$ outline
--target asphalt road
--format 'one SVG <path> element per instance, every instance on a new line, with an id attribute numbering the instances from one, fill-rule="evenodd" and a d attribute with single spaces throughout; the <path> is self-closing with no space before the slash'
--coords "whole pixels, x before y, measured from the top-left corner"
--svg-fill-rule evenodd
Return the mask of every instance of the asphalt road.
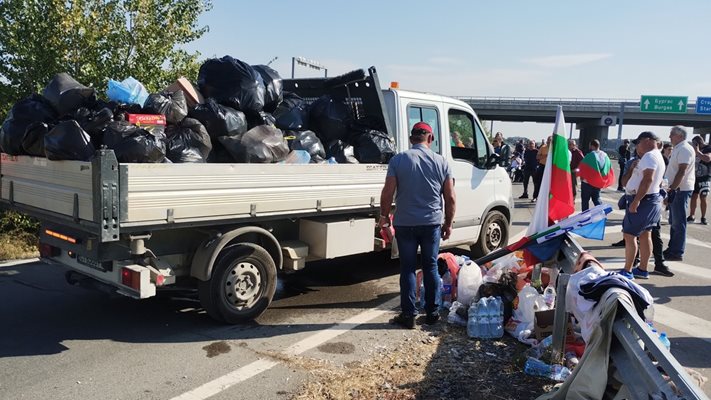
<path id="1" fill-rule="evenodd" d="M 215 323 L 201 310 L 193 295 L 183 293 L 138 301 L 74 287 L 65 283 L 62 268 L 37 262 L 10 263 L 0 266 L 0 399 L 287 399 L 308 376 L 308 371 L 290 358 L 303 356 L 340 365 L 368 358 L 407 339 L 409 333 L 389 325 L 398 296 L 397 264 L 380 255 L 367 255 L 315 263 L 305 270 L 280 282 L 277 297 L 268 311 L 252 324 L 227 326 Z M 677 275 L 671 278 L 653 275 L 646 281 L 638 281 L 655 296 L 655 327 L 669 334 L 673 353 L 680 363 L 711 379 L 711 271 L 706 260 L 710 253 L 709 227 L 695 224 L 689 227 L 689 241 L 684 263 L 668 262 Z M 620 238 L 621 213 L 610 215 L 605 241 L 581 240 L 582 245 L 611 269 L 621 266 L 624 250 L 608 246 Z M 524 230 L 533 211 L 533 203 L 518 199 L 512 224 L 512 235 Z M 614 204 L 619 194 L 613 191 L 604 191 L 602 200 Z M 514 194 L 521 194 L 521 184 L 515 184 Z M 661 231 L 668 236 L 668 225 Z"/>

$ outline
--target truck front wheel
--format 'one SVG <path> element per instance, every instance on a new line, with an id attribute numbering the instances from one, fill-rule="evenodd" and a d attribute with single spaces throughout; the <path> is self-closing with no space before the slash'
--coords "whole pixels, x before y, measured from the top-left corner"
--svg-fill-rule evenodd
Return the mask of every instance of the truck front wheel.
<path id="1" fill-rule="evenodd" d="M 224 248 L 220 253 L 215 262 L 211 277 L 208 281 L 200 281 L 198 285 L 199 298 L 203 307 L 211 317 L 219 321 L 234 324 L 251 320 L 262 314 L 270 304 L 276 289 L 276 279 L 277 273 L 275 263 L 267 251 L 258 245 L 247 243 L 243 243 Z"/>
<path id="2" fill-rule="evenodd" d="M 485 219 L 480 232 L 478 241 L 470 247 L 471 253 L 471 257 L 474 259 L 481 257 L 503 247 L 507 246 L 509 237 L 509 223 L 505 215 L 498 211 L 490 211 Z"/>

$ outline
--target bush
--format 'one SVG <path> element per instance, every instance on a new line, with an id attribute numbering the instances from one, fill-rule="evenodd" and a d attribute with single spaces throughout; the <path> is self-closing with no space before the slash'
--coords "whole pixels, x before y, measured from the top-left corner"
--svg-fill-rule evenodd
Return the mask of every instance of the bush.
<path id="1" fill-rule="evenodd" d="M 37 253 L 39 226 L 39 222 L 35 219 L 24 214 L 13 211 L 2 211 L 0 214 L 0 260 L 5 260 L 36 257 Z"/>

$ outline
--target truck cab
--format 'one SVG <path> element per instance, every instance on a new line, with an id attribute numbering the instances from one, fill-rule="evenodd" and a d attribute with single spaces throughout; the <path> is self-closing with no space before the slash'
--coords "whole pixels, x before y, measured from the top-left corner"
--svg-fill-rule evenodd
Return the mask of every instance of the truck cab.
<path id="1" fill-rule="evenodd" d="M 513 207 L 511 181 L 503 167 L 499 166 L 498 159 L 484 133 L 475 112 L 464 102 L 439 95 L 401 90 L 397 88 L 383 89 L 383 98 L 391 126 L 396 127 L 396 141 L 398 153 L 410 149 L 409 132 L 416 123 L 422 121 L 433 127 L 434 139 L 431 148 L 434 152 L 443 156 L 448 162 L 452 171 L 457 202 L 457 206 L 451 238 L 442 245 L 446 247 L 462 245 L 469 245 L 474 256 L 481 256 L 507 244 L 509 231 L 510 211 Z"/>

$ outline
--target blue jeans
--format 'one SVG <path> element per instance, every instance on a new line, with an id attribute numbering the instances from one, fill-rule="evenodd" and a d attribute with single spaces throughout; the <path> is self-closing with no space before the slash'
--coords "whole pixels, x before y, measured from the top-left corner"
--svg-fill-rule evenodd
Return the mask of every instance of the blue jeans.
<path id="1" fill-rule="evenodd" d="M 395 235 L 399 252 L 400 264 L 401 313 L 406 316 L 417 316 L 417 311 L 415 306 L 416 292 L 416 278 L 418 247 L 420 247 L 423 276 L 425 307 L 425 311 L 430 315 L 438 309 L 435 302 L 437 275 L 437 258 L 439 251 L 441 232 L 441 225 L 431 226 L 395 226 Z"/>
<path id="2" fill-rule="evenodd" d="M 666 251 L 669 255 L 682 257 L 685 249 L 687 223 L 686 219 L 688 215 L 690 199 L 692 195 L 692 191 L 677 191 L 669 207 L 670 209 L 669 225 L 670 223 L 670 237 Z"/>
<path id="3" fill-rule="evenodd" d="M 592 186 L 586 182 L 581 182 L 581 191 L 582 211 L 586 211 L 589 207 L 589 201 L 592 199 L 593 204 L 596 206 L 601 204 L 600 197 L 600 189 Z"/>

